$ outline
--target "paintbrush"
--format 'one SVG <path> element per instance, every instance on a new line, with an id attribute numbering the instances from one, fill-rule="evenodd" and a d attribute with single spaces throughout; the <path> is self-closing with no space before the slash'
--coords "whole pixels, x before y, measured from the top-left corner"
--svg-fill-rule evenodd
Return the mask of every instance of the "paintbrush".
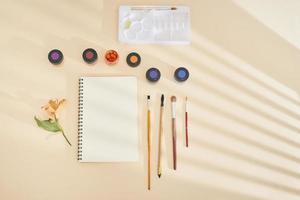
<path id="1" fill-rule="evenodd" d="M 185 101 L 185 136 L 186 142 L 186 146 L 187 148 L 189 144 L 188 131 L 188 101 L 186 96 Z"/>
<path id="2" fill-rule="evenodd" d="M 150 103 L 150 95 L 148 95 L 147 98 L 147 135 L 148 151 L 148 190 L 150 190 L 151 186 L 151 120 Z"/>
<path id="3" fill-rule="evenodd" d="M 164 102 L 164 96 L 162 93 L 161 98 L 160 112 L 159 125 L 159 132 L 158 137 L 159 135 L 158 142 L 158 159 L 157 174 L 160 179 L 161 176 L 161 148 L 162 148 L 161 145 L 162 145 L 161 143 L 163 131 L 163 118 Z"/>
<path id="4" fill-rule="evenodd" d="M 171 106 L 172 118 L 172 134 L 173 150 L 173 169 L 176 170 L 177 166 L 177 160 L 176 143 L 176 98 L 177 97 L 173 96 L 171 98 L 171 102 L 172 108 Z"/>

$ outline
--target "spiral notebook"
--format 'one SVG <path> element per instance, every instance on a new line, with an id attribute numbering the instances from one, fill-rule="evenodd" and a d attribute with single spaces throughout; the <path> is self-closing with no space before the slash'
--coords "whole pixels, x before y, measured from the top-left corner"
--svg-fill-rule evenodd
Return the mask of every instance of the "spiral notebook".
<path id="1" fill-rule="evenodd" d="M 81 162 L 115 162 L 138 161 L 138 136 L 137 105 L 137 81 L 135 77 L 81 77 L 79 80 L 79 98 L 78 143 L 78 160 Z"/>

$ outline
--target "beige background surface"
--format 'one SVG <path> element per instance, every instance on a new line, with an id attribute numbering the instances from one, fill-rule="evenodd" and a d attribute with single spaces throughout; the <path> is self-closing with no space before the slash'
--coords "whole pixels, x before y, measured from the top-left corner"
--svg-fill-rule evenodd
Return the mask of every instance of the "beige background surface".
<path id="1" fill-rule="evenodd" d="M 65 0 L 0 0 L 0 43 L 1 47 L 0 72 L 0 199 L 20 200 L 63 199 L 107 199 L 111 200 L 122 199 L 228 199 L 232 200 L 279 199 L 291 200 L 300 198 L 300 137 L 299 132 L 300 108 L 298 93 L 300 86 L 298 77 L 300 62 L 299 50 L 260 23 L 231 1 L 223 0 L 153 1 Z M 77 162 L 77 78 L 82 75 L 102 76 L 107 75 L 136 75 L 139 80 L 139 109 L 140 163 L 124 164 L 97 163 L 83 164 Z M 192 27 L 192 42 L 190 46 L 128 45 L 120 44 L 117 40 L 117 11 L 120 4 L 176 5 L 187 5 L 191 7 Z M 162 179 L 158 179 L 153 170 L 152 176 L 152 189 L 149 193 L 146 188 L 146 167 L 145 94 L 152 94 L 154 101 L 152 105 L 154 118 L 153 137 L 153 168 L 155 167 L 157 148 L 157 120 L 160 93 L 178 96 L 178 149 L 179 159 L 177 172 L 171 171 L 170 140 L 170 101 L 166 102 L 165 127 L 165 143 Z M 69 148 L 61 135 L 52 135 L 38 128 L 33 121 L 33 115 L 41 115 L 39 108 L 52 97 L 67 98 L 68 103 L 64 113 L 61 117 L 73 146 Z M 190 149 L 185 149 L 183 141 L 182 113 L 183 109 L 182 99 L 186 94 L 190 100 Z M 96 65 L 88 66 L 81 60 L 81 52 L 88 47 L 94 47 L 101 56 Z M 117 49 L 121 57 L 120 63 L 113 67 L 106 66 L 101 58 L 105 49 Z M 54 67 L 47 61 L 47 52 L 54 47 L 63 50 L 65 58 L 64 63 L 58 67 Z M 178 66 L 186 66 L 191 72 L 190 80 L 183 84 L 176 83 L 173 79 L 173 71 Z M 147 69 L 153 66 L 159 67 L 163 76 L 159 83 L 153 85 L 146 82 L 144 76 Z M 126 66 L 125 57 L 130 51 L 138 51 L 142 57 L 142 65 L 134 70 Z"/>

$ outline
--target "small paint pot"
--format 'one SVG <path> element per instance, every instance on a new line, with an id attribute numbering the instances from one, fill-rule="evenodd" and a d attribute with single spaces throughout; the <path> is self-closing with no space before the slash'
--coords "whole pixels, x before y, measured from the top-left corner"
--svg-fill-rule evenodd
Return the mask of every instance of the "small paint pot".
<path id="1" fill-rule="evenodd" d="M 180 67 L 176 69 L 174 73 L 174 77 L 178 82 L 182 82 L 186 81 L 189 77 L 189 72 L 186 68 L 182 67 Z"/>
<path id="2" fill-rule="evenodd" d="M 119 58 L 119 57 L 118 53 L 114 50 L 108 50 L 107 52 L 106 50 L 105 56 L 105 60 L 107 64 L 112 65 L 117 63 Z"/>
<path id="3" fill-rule="evenodd" d="M 93 63 L 97 60 L 98 56 L 97 52 L 95 52 L 97 51 L 91 48 L 87 48 L 89 49 L 85 49 L 83 52 L 82 56 L 84 61 L 89 64 Z"/>
<path id="4" fill-rule="evenodd" d="M 147 70 L 146 75 L 147 80 L 149 80 L 151 82 L 156 82 L 160 79 L 161 75 L 160 71 L 156 68 L 151 68 Z"/>
<path id="5" fill-rule="evenodd" d="M 127 64 L 131 67 L 137 67 L 141 62 L 141 58 L 139 54 L 135 52 L 131 52 L 130 55 L 129 53 L 126 59 Z"/>
<path id="6" fill-rule="evenodd" d="M 55 49 L 51 50 L 48 54 L 48 59 L 52 64 L 56 65 L 60 64 L 63 60 L 63 55 L 61 51 L 57 49 Z"/>

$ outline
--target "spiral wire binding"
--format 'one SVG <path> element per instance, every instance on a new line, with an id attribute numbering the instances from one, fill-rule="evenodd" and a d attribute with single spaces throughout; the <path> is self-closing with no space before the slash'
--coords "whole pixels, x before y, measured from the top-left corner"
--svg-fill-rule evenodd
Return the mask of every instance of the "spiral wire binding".
<path id="1" fill-rule="evenodd" d="M 80 162 L 82 159 L 82 142 L 83 124 L 83 78 L 80 78 L 79 81 L 79 89 L 78 106 L 78 158 L 77 158 Z"/>

